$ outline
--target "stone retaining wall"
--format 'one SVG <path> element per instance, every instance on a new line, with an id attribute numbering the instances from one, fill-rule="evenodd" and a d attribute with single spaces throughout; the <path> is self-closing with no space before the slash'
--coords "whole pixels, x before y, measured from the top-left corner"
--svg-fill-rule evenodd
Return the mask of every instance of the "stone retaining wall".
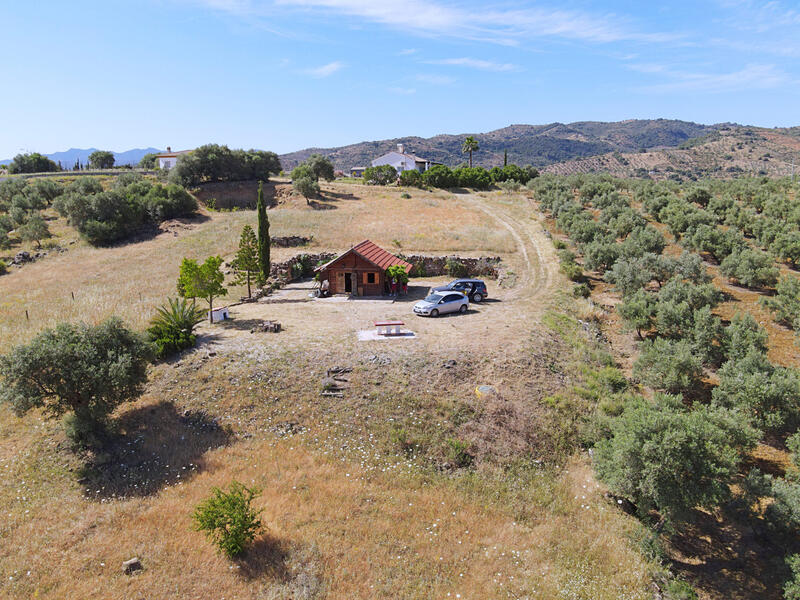
<path id="1" fill-rule="evenodd" d="M 500 257 L 490 257 L 468 258 L 454 255 L 448 256 L 434 256 L 412 255 L 401 257 L 415 267 L 411 276 L 428 277 L 442 276 L 461 277 L 488 277 L 497 278 L 501 261 Z M 460 268 L 458 264 L 463 265 L 463 272 Z"/>

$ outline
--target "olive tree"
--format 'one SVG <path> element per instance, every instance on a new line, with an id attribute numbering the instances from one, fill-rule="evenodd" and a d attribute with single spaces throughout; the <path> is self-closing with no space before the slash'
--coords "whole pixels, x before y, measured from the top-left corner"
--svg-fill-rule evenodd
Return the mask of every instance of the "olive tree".
<path id="1" fill-rule="evenodd" d="M 691 344 L 688 340 L 681 340 L 675 341 L 662 338 L 658 338 L 654 340 L 646 340 L 642 343 L 639 356 L 635 362 L 633 372 L 635 377 L 651 388 L 671 393 L 681 393 L 690 391 L 700 382 L 702 375 L 702 364 L 700 358 L 693 352 Z"/>
<path id="2" fill-rule="evenodd" d="M 91 153 L 89 156 L 90 167 L 97 169 L 109 169 L 113 167 L 115 162 L 115 158 L 112 152 L 108 151 L 98 150 Z"/>
<path id="3" fill-rule="evenodd" d="M 644 517 L 652 508 L 660 512 L 662 519 L 677 524 L 689 520 L 694 508 L 715 508 L 731 498 L 730 484 L 737 472 L 742 454 L 755 442 L 755 433 L 727 410 L 702 406 L 688 412 L 678 398 L 657 395 L 653 403 L 643 400 L 629 405 L 620 416 L 612 420 L 609 438 L 600 442 L 594 449 L 594 462 L 599 478 L 616 494 L 629 499 Z"/>
<path id="4" fill-rule="evenodd" d="M 53 418 L 68 414 L 67 433 L 77 443 L 83 445 L 98 445 L 106 432 L 110 415 L 118 405 L 137 399 L 143 391 L 147 378 L 147 365 L 151 354 L 149 345 L 140 335 L 127 329 L 121 320 L 113 317 L 96 326 L 65 323 L 39 333 L 29 344 L 16 347 L 7 354 L 0 357 L 0 372 L 5 383 L 0 389 L 0 401 L 10 404 L 17 414 L 21 415 L 34 408 L 41 408 Z"/>

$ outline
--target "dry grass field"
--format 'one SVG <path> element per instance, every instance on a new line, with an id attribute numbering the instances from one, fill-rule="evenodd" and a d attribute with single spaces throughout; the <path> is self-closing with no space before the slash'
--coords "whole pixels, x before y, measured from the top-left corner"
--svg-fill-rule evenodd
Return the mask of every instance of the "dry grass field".
<path id="1" fill-rule="evenodd" d="M 430 319 L 414 318 L 408 299 L 258 303 L 233 307 L 231 323 L 201 326 L 198 348 L 152 368 L 145 396 L 117 412 L 118 440 L 103 454 L 79 457 L 70 450 L 60 424 L 33 412 L 20 419 L 0 407 L 0 596 L 12 598 L 314 598 L 469 599 L 512 598 L 610 600 L 651 598 L 652 569 L 635 545 L 641 526 L 604 497 L 585 456 L 573 453 L 571 408 L 553 408 L 546 399 L 578 381 L 599 350 L 570 314 L 577 309 L 557 271 L 555 253 L 527 197 L 496 193 L 458 194 L 391 190 L 333 183 L 316 208 L 291 198 L 269 212 L 273 235 L 314 235 L 314 245 L 300 251 L 342 250 L 366 237 L 392 251 L 499 255 L 516 276 L 513 286 L 502 288 L 489 280 L 490 299 L 464 315 Z M 233 253 L 243 223 L 255 223 L 253 211 L 208 214 L 152 239 L 108 249 L 94 249 L 80 243 L 1 278 L 0 335 L 4 348 L 27 340 L 39 330 L 63 320 L 98 320 L 115 313 L 139 329 L 145 325 L 154 306 L 173 293 L 180 258 Z M 191 509 L 215 487 L 235 480 L 260 487 L 265 531 L 242 560 L 225 561 L 191 525 Z M 417 338 L 359 342 L 355 333 L 388 316 L 403 318 Z M 327 368 L 347 366 L 342 398 L 320 395 Z M 467 443 L 474 457 L 471 468 L 455 468 L 452 441 Z M 276 334 L 248 332 L 254 319 L 281 320 L 285 330 Z M 124 576 L 121 562 L 137 555 L 145 570 Z M 478 398 L 475 386 L 489 383 L 498 395 Z M 420 294 L 432 280 L 412 282 L 411 293 Z M 274 251 L 280 261 L 299 249 Z M 304 296 L 302 285 L 282 294 Z"/>

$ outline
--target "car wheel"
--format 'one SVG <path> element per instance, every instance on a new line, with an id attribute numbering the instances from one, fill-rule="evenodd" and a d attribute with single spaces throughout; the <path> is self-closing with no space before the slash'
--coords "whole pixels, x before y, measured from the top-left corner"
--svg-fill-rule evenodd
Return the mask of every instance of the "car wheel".
<path id="1" fill-rule="evenodd" d="M 459 309 L 459 312 L 463 314 L 464 313 L 466 313 L 468 308 L 466 304 L 462 304 Z"/>
<path id="2" fill-rule="evenodd" d="M 479 303 L 483 300 L 483 296 L 479 293 L 475 293 L 473 297 L 473 302 L 478 303 Z"/>
<path id="3" fill-rule="evenodd" d="M 440 312 L 436 309 L 434 309 L 430 312 L 430 316 L 433 317 L 438 317 L 439 313 Z"/>

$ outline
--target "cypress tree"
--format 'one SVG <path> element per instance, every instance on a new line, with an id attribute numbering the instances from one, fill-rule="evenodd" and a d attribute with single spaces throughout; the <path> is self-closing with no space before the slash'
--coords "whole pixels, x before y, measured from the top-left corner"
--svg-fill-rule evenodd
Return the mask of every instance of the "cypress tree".
<path id="1" fill-rule="evenodd" d="M 507 150 L 504 150 L 504 167 L 507 166 L 507 162 L 508 156 Z"/>
<path id="2" fill-rule="evenodd" d="M 257 206 L 258 224 L 258 241 L 259 285 L 263 285 L 269 276 L 270 272 L 270 248 L 269 223 L 263 198 L 263 183 L 259 181 Z"/>

